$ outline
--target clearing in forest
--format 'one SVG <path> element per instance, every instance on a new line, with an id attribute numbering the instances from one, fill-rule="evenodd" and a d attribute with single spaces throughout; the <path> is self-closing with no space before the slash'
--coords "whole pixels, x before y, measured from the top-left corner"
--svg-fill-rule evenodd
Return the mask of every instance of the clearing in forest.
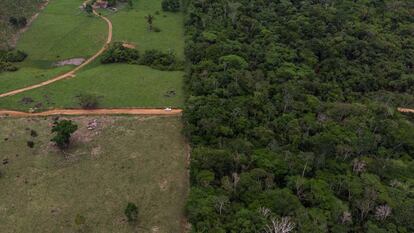
<path id="1" fill-rule="evenodd" d="M 107 108 L 134 107 L 182 107 L 183 99 L 183 78 L 184 72 L 179 70 L 169 71 L 164 71 L 146 66 L 131 64 L 116 64 L 102 65 L 98 59 L 77 72 L 75 77 L 64 80 L 22 93 L 0 99 L 0 108 L 27 111 L 32 108 L 43 110 L 51 108 L 79 108 L 78 99 L 79 94 L 92 94 L 98 96 L 101 102 L 99 107 Z M 60 0 L 62 1 L 51 1 L 32 26 L 22 37 L 18 44 L 17 48 L 23 50 L 29 55 L 26 61 L 22 63 L 19 72 L 4 72 L 0 74 L 0 80 L 4 85 L 0 85 L 0 94 L 9 91 L 39 83 L 52 78 L 73 68 L 73 65 L 58 67 L 53 66 L 58 62 L 74 58 L 87 58 L 98 51 L 104 43 L 106 36 L 106 23 L 97 17 L 89 16 L 78 8 L 83 1 Z M 129 8 L 126 4 L 120 4 L 116 12 L 104 9 L 98 10 L 101 14 L 109 18 L 113 24 L 113 41 L 126 42 L 134 45 L 141 55 L 147 50 L 156 49 L 165 53 L 173 52 L 178 60 L 183 61 L 184 40 L 183 23 L 183 14 L 166 12 L 161 11 L 161 0 L 133 0 L 133 9 Z M 154 19 L 154 25 L 158 30 L 149 31 L 146 16 L 153 15 Z"/>
<path id="2" fill-rule="evenodd" d="M 38 118 L 0 119 L 0 199 L 0 232 L 73 232 L 81 230 L 83 232 L 145 232 L 181 232 L 188 181 L 186 168 L 187 158 L 187 150 L 184 138 L 180 133 L 182 126 L 179 117 L 119 117 L 75 117 L 65 118 L 75 121 L 79 128 L 72 138 L 71 147 L 63 154 L 50 142 L 52 136 L 50 132 L 54 117 Z M 137 225 L 126 222 L 124 212 L 127 202 L 133 202 L 138 206 L 139 212 Z M 87 124 L 96 120 L 98 126 L 93 130 L 87 130 Z M 80 214 L 83 218 L 83 225 L 76 220 Z M 28 147 L 28 140 L 34 143 L 33 148 Z"/>

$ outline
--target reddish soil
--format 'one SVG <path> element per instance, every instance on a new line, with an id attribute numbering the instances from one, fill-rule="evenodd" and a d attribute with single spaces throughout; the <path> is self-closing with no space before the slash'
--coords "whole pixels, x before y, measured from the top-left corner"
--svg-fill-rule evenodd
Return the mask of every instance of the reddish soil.
<path id="1" fill-rule="evenodd" d="M 173 109 L 169 111 L 162 109 L 153 109 L 131 108 L 126 108 L 124 109 L 89 109 L 91 110 L 85 109 L 56 109 L 43 112 L 35 113 L 31 113 L 15 111 L 7 110 L 0 110 L 0 116 L 17 117 L 31 117 L 42 116 L 65 115 L 167 115 L 178 116 L 182 114 L 182 109 Z"/>

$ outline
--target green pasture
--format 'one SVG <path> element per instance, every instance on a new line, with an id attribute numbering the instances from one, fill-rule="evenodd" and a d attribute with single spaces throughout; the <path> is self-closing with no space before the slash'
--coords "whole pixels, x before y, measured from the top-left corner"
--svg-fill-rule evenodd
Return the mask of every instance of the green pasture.
<path id="1" fill-rule="evenodd" d="M 170 106 L 175 107 L 182 107 L 183 99 L 183 72 L 177 71 L 160 71 L 144 66 L 121 64 L 101 65 L 97 64 L 78 73 L 76 77 L 64 80 L 36 89 L 13 96 L 0 98 L 0 108 L 26 111 L 35 106 L 38 106 L 42 110 L 50 108 L 79 108 L 78 100 L 77 96 L 84 93 L 100 95 L 100 103 L 99 107 L 113 108 L 128 107 L 159 107 L 161 108 Z M 22 104 L 22 98 L 30 98 L 34 101 L 29 104 Z M 176 93 L 168 95 L 171 91 Z"/>

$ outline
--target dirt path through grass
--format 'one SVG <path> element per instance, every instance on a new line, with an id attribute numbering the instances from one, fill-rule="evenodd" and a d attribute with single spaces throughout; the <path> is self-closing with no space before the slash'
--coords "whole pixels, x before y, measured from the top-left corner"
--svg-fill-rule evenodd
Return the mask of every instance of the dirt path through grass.
<path id="1" fill-rule="evenodd" d="M 398 108 L 398 111 L 404 113 L 414 113 L 414 109 L 404 108 Z"/>
<path id="2" fill-rule="evenodd" d="M 94 55 L 88 59 L 83 63 L 72 70 L 64 74 L 55 77 L 46 81 L 30 86 L 23 88 L 0 94 L 0 98 L 11 96 L 30 90 L 34 89 L 51 84 L 52 83 L 59 81 L 66 78 L 74 77 L 76 72 L 92 62 L 93 61 L 105 51 L 108 47 L 112 40 L 113 32 L 113 27 L 111 21 L 107 18 L 106 17 L 99 14 L 94 10 L 93 9 L 93 14 L 101 18 L 107 22 L 108 26 L 108 33 L 107 40 L 103 47 Z"/>
<path id="3" fill-rule="evenodd" d="M 64 115 L 165 115 L 174 116 L 181 115 L 182 111 L 181 109 L 173 109 L 168 111 L 163 109 L 153 109 L 131 108 L 122 108 L 120 109 L 56 109 L 43 112 L 35 113 L 30 113 L 17 111 L 5 110 L 0 110 L 0 116 L 17 117 L 30 117 L 43 116 Z"/>

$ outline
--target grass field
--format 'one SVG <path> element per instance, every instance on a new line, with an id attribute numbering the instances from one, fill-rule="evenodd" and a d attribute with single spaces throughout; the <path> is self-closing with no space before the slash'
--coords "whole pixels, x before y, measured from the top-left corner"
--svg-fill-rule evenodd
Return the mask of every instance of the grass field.
<path id="1" fill-rule="evenodd" d="M 78 8 L 82 4 L 83 0 L 52 0 L 49 4 L 34 22 L 30 28 L 23 34 L 17 45 L 17 49 L 22 50 L 29 54 L 28 60 L 35 61 L 42 61 L 53 62 L 70 58 L 81 57 L 88 57 L 96 53 L 102 46 L 106 39 L 107 31 L 107 27 L 106 23 L 97 17 L 89 16 Z"/>
<path id="2" fill-rule="evenodd" d="M 174 51 L 179 59 L 184 59 L 184 42 L 183 13 L 177 13 L 163 12 L 161 9 L 161 0 L 135 0 L 133 10 L 126 7 L 117 13 L 109 14 L 109 17 L 113 24 L 114 28 L 114 41 L 124 41 L 131 42 L 136 45 L 138 50 L 143 51 L 149 49 L 158 49 L 165 52 L 172 50 Z M 145 18 L 149 13 L 155 17 L 153 25 L 162 30 L 159 32 L 150 32 Z M 105 14 L 108 14 L 107 11 L 101 11 Z"/>
<path id="3" fill-rule="evenodd" d="M 78 72 L 76 78 L 60 81 L 50 85 L 14 96 L 0 99 L 0 108 L 14 109 L 26 111 L 36 105 L 41 109 L 56 108 L 79 108 L 76 96 L 82 93 L 91 93 L 102 97 L 100 107 L 112 108 L 117 107 L 182 107 L 183 99 L 183 78 L 184 72 L 176 71 L 160 71 L 144 66 L 121 64 L 101 65 L 98 60 Z M 27 52 L 30 57 L 19 66 L 23 67 L 17 72 L 0 74 L 0 93 L 35 84 L 50 78 L 70 68 L 50 68 L 52 63 L 63 59 L 88 56 L 97 51 L 102 46 L 106 33 L 106 23 L 96 17 L 90 17 L 81 12 L 78 8 L 83 0 L 52 0 L 32 26 L 22 37 L 17 47 Z M 182 13 L 166 13 L 161 11 L 161 0 L 134 0 L 134 6 L 131 10 L 125 5 L 119 7 L 119 11 L 115 13 L 108 10 L 101 10 L 101 13 L 106 14 L 113 23 L 114 33 L 114 41 L 125 41 L 135 44 L 141 52 L 147 49 L 158 49 L 164 51 L 174 50 L 179 59 L 183 59 L 184 42 Z M 154 25 L 160 28 L 161 32 L 149 32 L 145 17 L 148 13 L 155 16 Z M 30 104 L 24 104 L 20 101 L 27 96 L 35 101 Z M 172 91 L 176 94 L 166 98 L 165 94 Z"/>
<path id="4" fill-rule="evenodd" d="M 87 69 L 81 72 L 74 78 L 60 81 L 53 84 L 26 92 L 10 97 L 0 98 L 0 108 L 26 111 L 30 108 L 41 103 L 41 109 L 56 108 L 79 108 L 77 95 L 85 93 L 95 94 L 101 97 L 99 107 L 113 108 L 118 107 L 166 107 L 170 106 L 175 107 L 182 107 L 183 99 L 183 92 L 182 87 L 183 77 L 183 72 L 170 72 L 157 70 L 144 66 L 121 64 L 113 64 L 111 65 L 98 65 Z M 30 104 L 22 104 L 21 99 L 25 97 L 33 98 L 34 102 Z M 175 91 L 177 95 L 168 97 L 164 95 L 169 91 Z"/>
<path id="5" fill-rule="evenodd" d="M 6 72 L 0 73 L 0 93 L 3 93 L 35 84 L 50 79 L 50 78 L 69 70 L 73 68 L 73 67 L 68 66 L 51 69 L 42 69 L 34 67 L 27 67 L 23 66 L 18 72 Z"/>
<path id="6" fill-rule="evenodd" d="M 55 62 L 70 58 L 87 57 L 92 55 L 101 48 L 106 38 L 107 32 L 107 25 L 100 18 L 88 16 L 78 8 L 84 0 L 52 0 L 33 23 L 27 31 L 21 35 L 17 45 L 17 49 L 25 51 L 29 56 L 23 63 L 17 65 L 21 68 L 16 72 L 0 73 L 0 93 L 16 89 L 38 83 L 49 79 L 72 68 L 70 67 L 58 68 L 53 66 Z M 5 29 L 4 25 L 0 25 L 1 29 Z"/>
<path id="7" fill-rule="evenodd" d="M 182 126 L 179 117 L 82 117 L 70 118 L 79 124 L 79 129 L 73 137 L 72 146 L 64 155 L 49 142 L 52 118 L 0 119 L 0 165 L 1 176 L 0 183 L 0 232 L 31 232 L 35 233 L 68 232 L 88 232 L 111 233 L 136 232 L 153 233 L 180 232 L 188 183 L 186 168 L 186 144 L 180 133 Z M 128 202 L 135 202 L 139 208 L 138 224 L 134 225 L 127 223 L 123 212 Z M 93 119 L 98 119 L 98 128 L 92 131 L 87 130 L 85 125 Z M 79 226 L 75 224 L 76 215 L 83 215 L 86 221 L 84 225 Z M 31 150 L 26 144 L 28 140 L 34 141 L 35 145 Z M 30 130 L 37 131 L 38 137 L 31 136 Z"/>

